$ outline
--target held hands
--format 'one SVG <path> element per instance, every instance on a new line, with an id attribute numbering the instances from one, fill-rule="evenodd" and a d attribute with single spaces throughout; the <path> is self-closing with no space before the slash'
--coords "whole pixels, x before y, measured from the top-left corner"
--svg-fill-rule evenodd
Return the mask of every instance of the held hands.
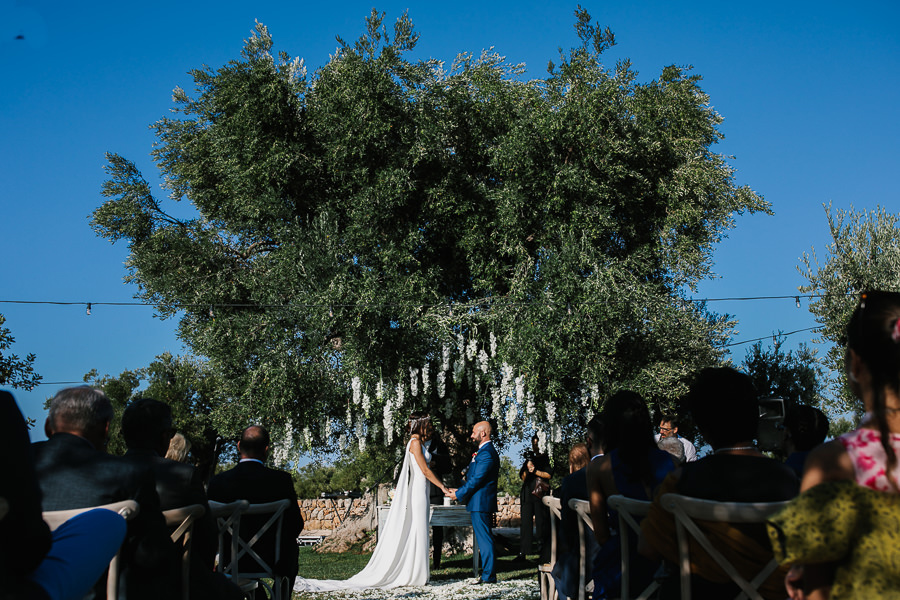
<path id="1" fill-rule="evenodd" d="M 457 500 L 456 493 L 456 492 L 458 488 L 445 488 L 445 495 L 453 500 Z"/>

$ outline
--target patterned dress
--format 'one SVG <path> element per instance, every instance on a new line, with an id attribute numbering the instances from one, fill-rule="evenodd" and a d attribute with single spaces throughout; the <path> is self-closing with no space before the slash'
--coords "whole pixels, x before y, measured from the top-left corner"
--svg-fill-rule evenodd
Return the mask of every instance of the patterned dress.
<path id="1" fill-rule="evenodd" d="M 877 491 L 896 493 L 896 489 L 891 486 L 886 473 L 887 457 L 881 443 L 881 434 L 877 429 L 860 428 L 840 436 L 839 440 L 846 450 L 853 462 L 857 484 Z M 891 444 L 897 457 L 900 457 L 900 434 L 891 434 Z M 900 482 L 900 459 L 894 468 L 892 474 L 894 481 Z"/>

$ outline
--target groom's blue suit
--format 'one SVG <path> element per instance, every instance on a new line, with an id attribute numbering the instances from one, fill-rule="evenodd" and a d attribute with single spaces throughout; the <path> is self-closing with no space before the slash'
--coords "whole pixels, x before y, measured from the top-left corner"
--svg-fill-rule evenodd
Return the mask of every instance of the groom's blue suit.
<path id="1" fill-rule="evenodd" d="M 489 440 L 481 445 L 467 471 L 465 484 L 456 491 L 456 497 L 458 501 L 465 503 L 472 520 L 473 530 L 481 554 L 482 580 L 486 582 L 496 582 L 496 576 L 494 568 L 494 545 L 491 530 L 492 513 L 497 512 L 497 483 L 500 465 L 499 455 Z"/>

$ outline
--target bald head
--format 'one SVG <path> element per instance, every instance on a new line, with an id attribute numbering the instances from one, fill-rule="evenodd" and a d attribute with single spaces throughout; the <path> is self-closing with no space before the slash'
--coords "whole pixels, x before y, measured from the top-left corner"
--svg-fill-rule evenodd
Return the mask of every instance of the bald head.
<path id="1" fill-rule="evenodd" d="M 268 431 L 263 427 L 258 425 L 254 425 L 246 428 L 243 432 L 238 447 L 241 458 L 251 458 L 266 461 L 270 440 Z"/>
<path id="2" fill-rule="evenodd" d="M 491 436 L 492 430 L 490 423 L 486 421 L 482 421 L 473 425 L 473 429 L 471 439 L 479 445 L 485 441 L 489 441 Z"/>

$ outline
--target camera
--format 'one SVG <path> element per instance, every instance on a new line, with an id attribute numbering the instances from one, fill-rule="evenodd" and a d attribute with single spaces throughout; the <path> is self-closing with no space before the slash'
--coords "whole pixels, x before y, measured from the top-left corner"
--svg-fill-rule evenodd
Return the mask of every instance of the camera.
<path id="1" fill-rule="evenodd" d="M 784 421 L 785 413 L 784 400 L 780 398 L 768 398 L 759 400 L 759 412 L 760 416 L 757 435 L 757 445 L 760 450 L 774 452 L 781 451 L 784 437 Z"/>
<path id="2" fill-rule="evenodd" d="M 524 461 L 534 461 L 536 457 L 536 455 L 534 451 L 530 449 L 528 449 L 523 451 L 522 456 Z"/>

